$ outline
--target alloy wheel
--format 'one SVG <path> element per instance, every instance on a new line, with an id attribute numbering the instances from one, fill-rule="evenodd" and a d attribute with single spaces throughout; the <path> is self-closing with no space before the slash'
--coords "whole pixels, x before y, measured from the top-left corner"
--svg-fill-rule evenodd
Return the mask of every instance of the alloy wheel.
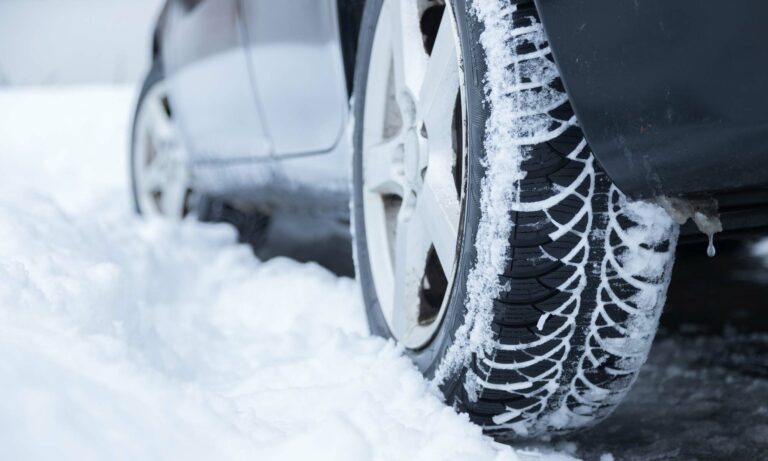
<path id="1" fill-rule="evenodd" d="M 378 20 L 370 60 L 364 116 L 362 167 L 364 217 L 372 276 L 382 312 L 394 337 L 407 347 L 415 349 L 426 345 L 437 331 L 445 311 L 454 276 L 463 197 L 465 169 L 464 91 L 455 21 L 450 5 L 443 2 L 419 0 L 384 0 Z"/>
<path id="2" fill-rule="evenodd" d="M 190 184 L 190 176 L 186 152 L 177 128 L 174 123 L 168 99 L 166 86 L 161 81 L 151 88 L 142 101 L 137 117 L 133 159 L 133 178 L 138 209 L 145 216 L 163 216 L 173 219 L 182 219 L 189 212 Z"/>

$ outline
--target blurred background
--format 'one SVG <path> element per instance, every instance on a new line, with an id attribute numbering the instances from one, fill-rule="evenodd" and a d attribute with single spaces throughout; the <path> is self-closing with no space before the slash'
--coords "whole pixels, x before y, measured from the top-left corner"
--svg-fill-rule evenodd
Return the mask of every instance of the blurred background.
<path id="1" fill-rule="evenodd" d="M 162 4 L 162 0 L 0 0 L 0 85 L 48 85 L 104 83 L 119 84 L 138 82 L 147 68 L 152 26 Z"/>

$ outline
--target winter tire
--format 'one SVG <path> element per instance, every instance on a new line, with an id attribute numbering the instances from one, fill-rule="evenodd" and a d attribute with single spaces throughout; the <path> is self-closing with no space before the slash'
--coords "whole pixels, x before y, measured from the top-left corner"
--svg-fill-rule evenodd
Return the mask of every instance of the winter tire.
<path id="1" fill-rule="evenodd" d="M 606 417 L 626 394 L 647 356 L 665 299 L 678 230 L 662 209 L 652 203 L 628 201 L 596 163 L 569 103 L 532 0 L 456 0 L 448 2 L 419 0 L 368 0 L 364 14 L 355 79 L 355 115 L 352 216 L 357 269 L 372 333 L 398 340 L 421 371 L 441 389 L 447 401 L 501 441 L 583 429 Z"/>

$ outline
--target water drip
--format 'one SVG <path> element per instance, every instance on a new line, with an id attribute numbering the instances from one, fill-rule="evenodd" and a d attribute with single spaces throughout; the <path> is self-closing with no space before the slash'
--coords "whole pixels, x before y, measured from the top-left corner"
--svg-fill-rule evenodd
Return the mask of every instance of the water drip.
<path id="1" fill-rule="evenodd" d="M 716 254 L 716 250 L 714 244 L 714 234 L 712 233 L 708 233 L 708 240 L 707 255 L 711 258 L 713 258 Z"/>
<path id="2" fill-rule="evenodd" d="M 696 224 L 699 230 L 708 237 L 708 241 L 707 254 L 710 258 L 716 256 L 716 250 L 714 244 L 714 234 L 723 230 L 722 224 L 718 216 L 708 216 L 700 212 L 696 212 L 693 216 L 693 220 Z"/>

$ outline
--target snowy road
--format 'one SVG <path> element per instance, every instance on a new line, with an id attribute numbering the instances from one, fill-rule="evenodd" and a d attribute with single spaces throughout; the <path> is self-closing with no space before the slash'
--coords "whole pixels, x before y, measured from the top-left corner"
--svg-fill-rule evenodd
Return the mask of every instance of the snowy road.
<path id="1" fill-rule="evenodd" d="M 481 430 L 443 405 L 394 345 L 368 335 L 353 280 L 335 276 L 318 266 L 279 258 L 263 263 L 253 257 L 249 248 L 235 243 L 235 232 L 227 226 L 138 221 L 130 211 L 126 185 L 125 149 L 133 91 L 125 89 L 96 88 L 76 90 L 26 90 L 0 93 L 0 439 L 4 459 L 23 460 L 185 459 L 442 460 L 570 459 L 544 447 L 513 450 L 481 435 Z"/>
<path id="2" fill-rule="evenodd" d="M 280 258 L 260 263 L 247 247 L 235 244 L 234 230 L 222 224 L 143 222 L 131 215 L 127 192 L 126 137 L 133 94 L 131 89 L 94 88 L 71 90 L 29 90 L 0 92 L 0 445 L 3 459 L 105 459 L 418 460 L 572 460 L 566 452 L 590 459 L 753 459 L 768 450 L 768 368 L 765 364 L 768 339 L 764 336 L 688 340 L 672 335 L 659 343 L 627 404 L 599 429 L 547 446 L 509 448 L 492 442 L 464 418 L 443 405 L 393 344 L 368 336 L 354 282 L 317 266 Z"/>

